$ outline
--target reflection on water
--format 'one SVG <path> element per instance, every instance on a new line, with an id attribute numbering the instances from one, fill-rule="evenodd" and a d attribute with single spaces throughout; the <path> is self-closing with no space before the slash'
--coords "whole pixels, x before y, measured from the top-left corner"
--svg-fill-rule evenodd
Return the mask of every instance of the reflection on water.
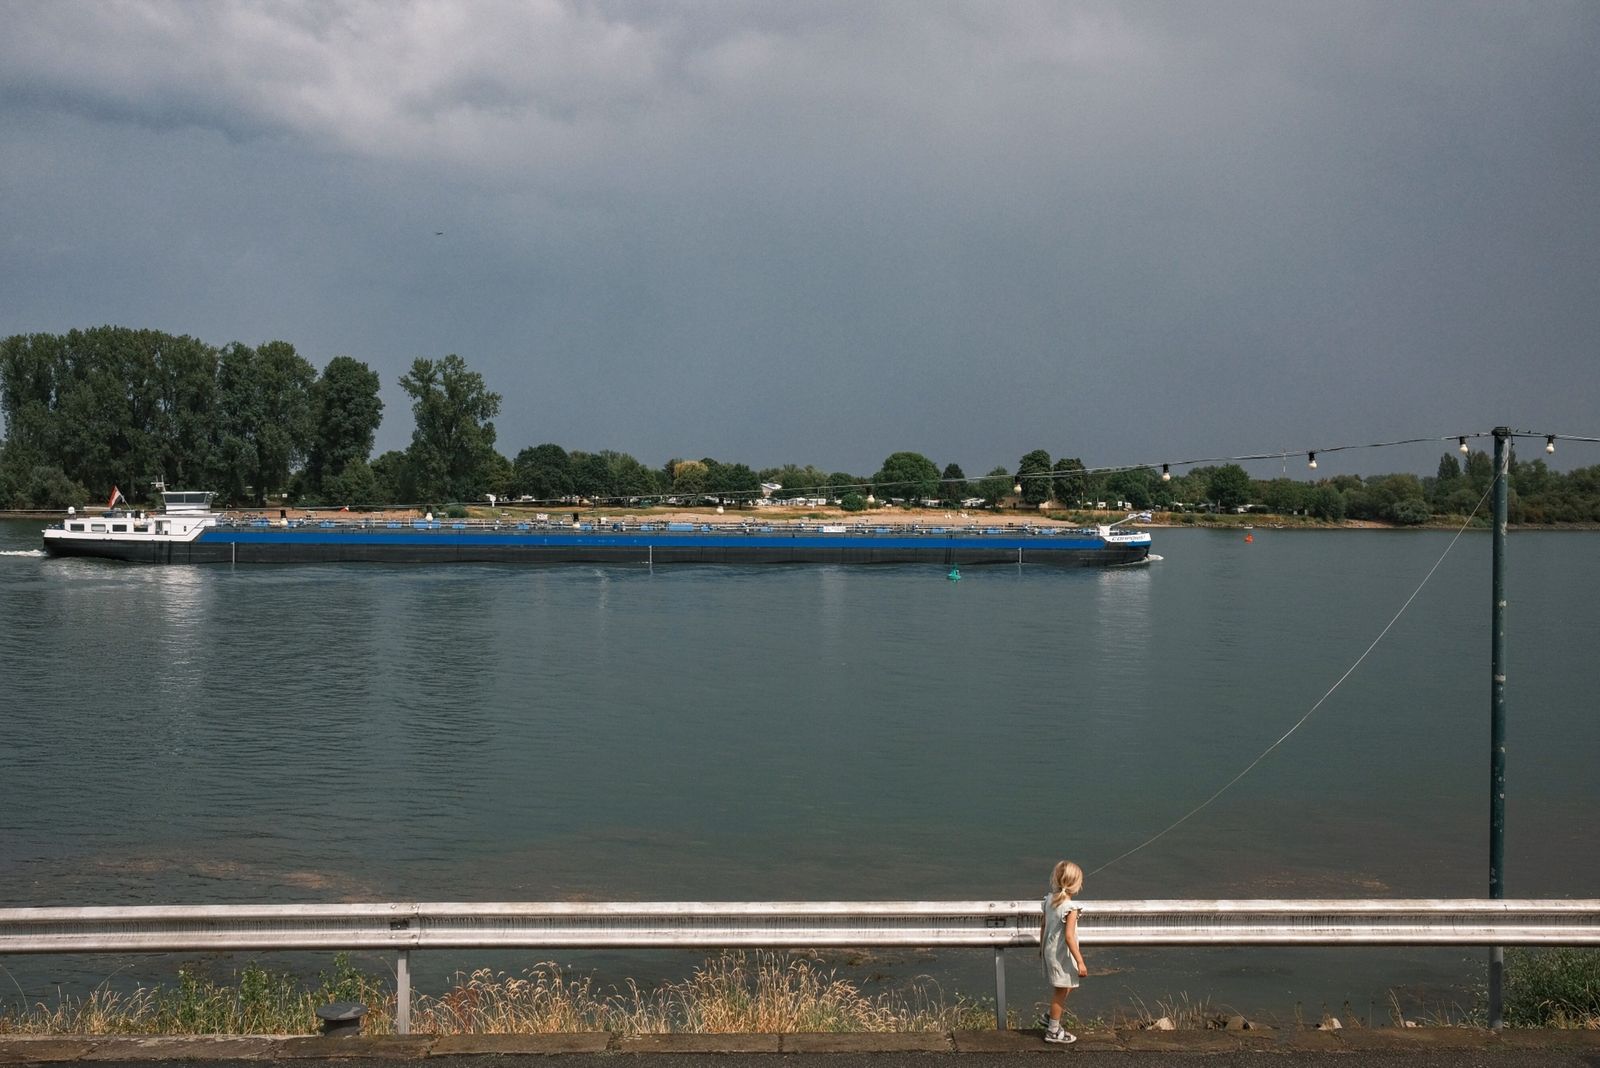
<path id="1" fill-rule="evenodd" d="M 0 652 L 7 688 L 0 753 L 0 901 L 9 904 L 113 904 L 300 900 L 1032 898 L 1062 854 L 1093 867 L 1144 841 L 1214 792 L 1305 713 L 1364 650 L 1443 551 L 1448 535 L 1259 534 L 1252 545 L 1224 532 L 1162 532 L 1158 565 L 1102 572 L 968 568 L 952 583 L 941 568 L 660 568 L 372 567 L 151 568 L 0 557 Z M 1488 542 L 1468 537 L 1371 657 L 1292 739 L 1194 820 L 1094 878 L 1089 897 L 1474 896 L 1484 893 Z M 1585 836 L 1600 790 L 1588 767 L 1600 741 L 1587 665 L 1600 629 L 1593 536 L 1513 538 L 1516 619 L 1510 638 L 1515 673 L 1507 865 L 1515 894 L 1591 893 L 1600 865 Z M 1257 950 L 1238 957 L 1196 952 L 1105 955 L 1134 992 L 1158 997 L 1197 982 L 1231 1002 L 1280 1005 L 1286 989 L 1338 998 L 1397 980 L 1449 986 L 1471 982 L 1457 959 L 1385 950 L 1360 958 Z M 984 991 L 989 961 L 957 953 L 916 967 Z M 0 549 L 30 549 L 38 534 L 0 530 Z M 421 969 L 474 963 L 443 954 Z"/>

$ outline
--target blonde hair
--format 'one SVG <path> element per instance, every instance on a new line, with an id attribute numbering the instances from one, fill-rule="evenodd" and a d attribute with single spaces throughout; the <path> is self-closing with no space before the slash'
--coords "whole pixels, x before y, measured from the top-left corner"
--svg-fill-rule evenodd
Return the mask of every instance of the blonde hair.
<path id="1" fill-rule="evenodd" d="M 1084 875 L 1080 867 L 1072 861 L 1064 860 L 1057 863 L 1053 870 L 1050 882 L 1050 886 L 1053 892 L 1051 898 L 1052 907 L 1058 906 L 1068 898 L 1081 892 L 1084 879 Z"/>

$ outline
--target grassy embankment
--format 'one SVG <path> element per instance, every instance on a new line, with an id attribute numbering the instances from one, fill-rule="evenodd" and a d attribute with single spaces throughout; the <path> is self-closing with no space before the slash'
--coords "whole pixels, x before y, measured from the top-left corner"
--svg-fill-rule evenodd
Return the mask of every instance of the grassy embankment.
<path id="1" fill-rule="evenodd" d="M 645 990 L 630 982 L 625 990 L 597 991 L 589 979 L 570 975 L 553 964 L 540 964 L 518 977 L 484 970 L 461 976 L 443 995 L 418 995 L 412 1010 L 412 1031 L 427 1034 L 608 1032 L 622 1034 L 669 1033 L 907 1032 L 985 1029 L 993 1025 L 993 1004 L 957 997 L 952 1004 L 933 983 L 912 984 L 908 992 L 868 995 L 812 958 L 788 954 L 727 952 L 706 961 L 689 979 Z M 123 995 L 103 987 L 87 996 L 0 1011 L 0 1034 L 298 1034 L 316 1030 L 315 1007 L 334 1001 L 359 1001 L 370 1007 L 365 1030 L 378 1034 L 393 1032 L 394 994 L 387 977 L 361 972 L 341 957 L 311 985 L 292 975 L 247 966 L 229 986 L 180 970 L 177 985 L 147 987 Z M 1510 1026 L 1600 1029 L 1600 952 L 1586 950 L 1510 951 L 1507 962 L 1506 1021 Z M 1140 1027 L 1165 1017 L 1177 1030 L 1223 1027 L 1232 1012 L 1181 996 L 1119 1010 L 1102 1019 L 1068 1021 L 1082 1027 Z M 1399 1001 L 1391 997 L 1388 1020 L 1361 1019 L 1347 1004 L 1337 1013 L 1344 1027 L 1406 1023 Z M 1448 1009 L 1426 1014 L 1422 1022 L 1433 1026 L 1482 1023 L 1481 1010 Z M 1034 1009 L 1012 1010 L 1012 1027 L 1033 1027 Z M 1309 1022 L 1296 1006 L 1292 1026 L 1313 1026 L 1330 1016 L 1326 1008 Z"/>

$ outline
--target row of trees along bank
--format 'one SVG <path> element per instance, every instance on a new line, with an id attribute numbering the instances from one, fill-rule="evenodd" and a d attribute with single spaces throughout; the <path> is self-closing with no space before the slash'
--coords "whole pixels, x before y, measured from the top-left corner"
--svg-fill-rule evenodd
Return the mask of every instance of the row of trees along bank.
<path id="1" fill-rule="evenodd" d="M 971 480 L 955 462 L 941 468 L 920 452 L 895 452 L 870 476 L 792 464 L 758 470 L 743 462 L 676 458 L 654 468 L 621 451 L 573 451 L 552 443 L 527 446 L 508 458 L 498 450 L 495 423 L 503 400 L 459 357 L 417 358 L 398 383 L 412 402 L 413 430 L 409 447 L 371 457 L 383 413 L 378 373 L 350 356 L 335 356 L 319 371 L 286 341 L 213 346 L 192 337 L 108 326 L 59 334 L 16 335 L 0 342 L 0 407 L 7 435 L 0 445 L 0 509 L 52 509 L 104 500 L 113 484 L 138 501 L 155 480 L 174 488 L 213 489 L 226 504 L 262 506 L 285 495 L 296 504 L 334 506 L 483 500 L 486 495 L 540 500 L 754 499 L 773 483 L 779 498 L 821 498 L 858 509 L 892 502 L 1037 506 L 1125 502 L 1135 508 L 1231 511 L 1251 507 L 1278 513 L 1420 524 L 1435 515 L 1467 515 L 1481 498 L 1493 474 L 1488 454 L 1444 455 L 1434 475 L 1337 476 L 1310 484 L 1290 479 L 1254 480 L 1237 464 L 1195 468 L 1164 481 L 1153 468 L 1091 473 L 1079 459 L 1036 450 Z M 1558 474 L 1539 461 L 1512 461 L 1512 519 L 1518 522 L 1600 522 L 1600 466 Z"/>

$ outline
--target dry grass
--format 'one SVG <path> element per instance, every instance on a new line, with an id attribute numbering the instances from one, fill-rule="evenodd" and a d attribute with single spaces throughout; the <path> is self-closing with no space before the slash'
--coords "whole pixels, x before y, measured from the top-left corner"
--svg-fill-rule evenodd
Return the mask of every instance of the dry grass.
<path id="1" fill-rule="evenodd" d="M 483 970 L 472 973 L 441 998 L 421 998 L 413 1011 L 413 1030 L 435 1033 L 545 1033 L 567 1031 L 606 1031 L 623 1034 L 660 1033 L 746 1033 L 935 1031 L 970 1026 L 978 1019 L 992 1020 L 992 1009 L 961 999 L 949 1006 L 931 982 L 915 983 L 909 996 L 894 994 L 866 995 L 853 983 L 824 970 L 817 960 L 774 953 L 726 953 L 705 962 L 688 979 L 645 990 L 630 981 L 625 992 L 597 993 L 587 978 L 569 977 L 555 964 L 541 964 L 518 978 Z"/>
<path id="2" fill-rule="evenodd" d="M 597 991 L 588 977 L 567 975 L 557 964 L 539 964 L 518 977 L 483 969 L 463 976 L 443 995 L 416 997 L 412 1012 L 412 1032 L 439 1034 L 606 1032 L 625 1034 L 677 1032 L 699 1033 L 864 1032 L 936 1031 L 992 1026 L 993 1008 L 960 997 L 950 1005 L 930 979 L 913 984 L 908 993 L 867 994 L 810 958 L 769 952 L 727 953 L 704 962 L 688 979 L 645 990 L 630 981 L 625 991 Z M 360 1001 L 369 1007 L 364 1030 L 374 1034 L 392 1033 L 396 997 L 384 979 L 355 971 L 343 959 L 311 989 L 292 976 L 250 967 L 240 974 L 237 986 L 222 986 L 181 971 L 177 986 L 141 988 L 125 995 L 102 987 L 82 999 L 61 995 L 53 1006 L 41 1002 L 23 1011 L 0 1013 L 0 1034 L 300 1034 L 316 1030 L 315 1007 L 333 1001 Z"/>
<path id="3" fill-rule="evenodd" d="M 596 989 L 591 977 L 568 973 L 555 963 L 541 963 L 516 976 L 484 969 L 459 976 L 443 994 L 414 997 L 411 1030 L 425 1034 L 672 1033 L 906 1032 L 987 1029 L 993 1026 L 993 1004 L 958 996 L 951 1002 L 932 980 L 923 978 L 898 991 L 868 994 L 812 956 L 768 952 L 728 952 L 704 961 L 688 978 L 645 989 L 630 981 L 621 989 Z M 156 1035 L 199 1034 L 306 1034 L 316 1031 L 315 1008 L 332 1001 L 359 1001 L 369 1007 L 364 1029 L 371 1034 L 392 1033 L 396 1005 L 390 977 L 359 972 L 342 957 L 313 983 L 249 965 L 227 986 L 180 969 L 176 984 L 118 992 L 104 985 L 81 999 L 60 994 L 54 1002 L 0 1009 L 0 1034 Z M 1541 1018 L 1508 1021 L 1520 1026 L 1597 1027 L 1591 959 L 1553 956 L 1539 961 L 1547 975 L 1518 958 L 1519 971 L 1538 992 L 1514 990 L 1507 1009 L 1535 1002 Z M 1069 1027 L 1147 1028 L 1164 1018 L 1175 1030 L 1203 1030 L 1225 1026 L 1233 1009 L 1184 994 L 1114 1008 L 1108 1016 L 1088 1021 L 1068 1016 Z M 1385 1007 L 1391 1025 L 1458 1026 L 1478 1022 L 1461 1008 L 1404 1013 L 1398 996 L 1391 994 L 1386 1006 L 1374 1006 L 1364 1021 L 1349 1003 L 1311 1015 L 1296 1006 L 1292 1027 L 1326 1026 L 1335 1014 L 1345 1028 L 1372 1026 Z M 1010 1026 L 1033 1026 L 1013 1014 Z"/>
<path id="4" fill-rule="evenodd" d="M 1177 995 L 1156 999 L 1153 1004 L 1136 997 L 1130 1005 L 1113 1010 L 1104 1024 L 1107 1028 L 1152 1028 L 1161 1018 L 1170 1021 L 1174 1030 L 1201 1030 L 1215 1027 L 1219 1016 L 1223 1019 L 1232 1014 L 1214 1006 L 1209 1000 L 1193 1000 L 1186 992 Z"/>

